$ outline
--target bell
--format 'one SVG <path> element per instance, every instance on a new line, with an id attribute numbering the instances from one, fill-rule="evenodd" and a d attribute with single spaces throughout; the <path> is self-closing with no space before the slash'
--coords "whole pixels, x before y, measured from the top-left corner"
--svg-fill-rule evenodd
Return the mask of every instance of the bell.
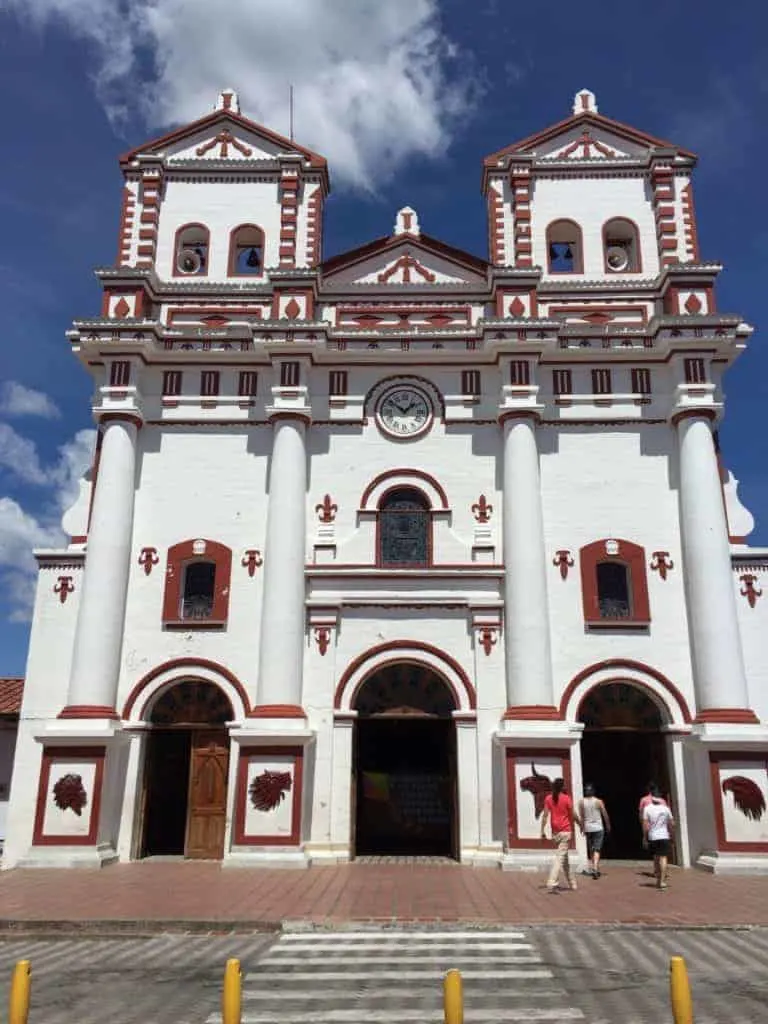
<path id="1" fill-rule="evenodd" d="M 261 262 L 259 250 L 255 248 L 251 248 L 246 259 L 246 265 L 252 268 L 259 267 Z"/>

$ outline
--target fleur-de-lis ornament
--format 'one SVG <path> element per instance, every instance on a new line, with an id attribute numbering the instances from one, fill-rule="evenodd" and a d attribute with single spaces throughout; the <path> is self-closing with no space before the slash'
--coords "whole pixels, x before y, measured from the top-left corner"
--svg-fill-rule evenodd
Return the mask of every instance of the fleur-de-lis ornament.
<path id="1" fill-rule="evenodd" d="M 477 502 L 471 506 L 471 510 L 475 518 L 478 523 L 487 523 L 493 512 L 493 506 L 488 503 L 485 495 L 481 494 Z"/>
<path id="2" fill-rule="evenodd" d="M 327 524 L 334 522 L 338 508 L 337 504 L 333 503 L 329 494 L 326 494 L 322 503 L 316 505 L 315 510 L 321 523 Z"/>

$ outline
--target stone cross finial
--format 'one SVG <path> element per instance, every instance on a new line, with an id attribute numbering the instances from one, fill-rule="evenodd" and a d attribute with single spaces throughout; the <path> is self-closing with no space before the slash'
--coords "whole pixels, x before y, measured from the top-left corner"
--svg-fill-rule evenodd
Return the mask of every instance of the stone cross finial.
<path id="1" fill-rule="evenodd" d="M 240 114 L 240 106 L 237 93 L 232 88 L 226 88 L 218 96 L 215 109 L 229 111 Z"/>
<path id="2" fill-rule="evenodd" d="M 573 106 L 573 114 L 577 115 L 589 112 L 597 113 L 598 111 L 595 94 L 587 89 L 583 89 L 576 93 Z"/>
<path id="3" fill-rule="evenodd" d="M 410 207 L 406 207 L 397 212 L 394 233 L 395 235 L 408 234 L 414 236 L 420 236 L 420 230 L 417 213 Z"/>

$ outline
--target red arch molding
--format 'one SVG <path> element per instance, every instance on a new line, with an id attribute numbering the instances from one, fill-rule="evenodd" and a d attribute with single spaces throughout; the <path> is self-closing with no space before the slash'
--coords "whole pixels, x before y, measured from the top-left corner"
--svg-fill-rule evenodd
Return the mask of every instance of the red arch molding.
<path id="1" fill-rule="evenodd" d="M 361 498 L 360 509 L 366 509 L 371 494 L 383 481 L 389 478 L 404 478 L 417 479 L 429 484 L 438 494 L 442 503 L 442 510 L 448 510 L 449 506 L 446 493 L 442 486 L 434 477 L 427 473 L 413 468 L 400 468 L 386 471 L 378 475 L 366 488 Z"/>
<path id="2" fill-rule="evenodd" d="M 148 672 L 133 688 L 127 699 L 122 712 L 123 721 L 128 719 L 140 695 L 158 676 L 167 671 L 177 669 L 205 669 L 218 673 L 231 684 L 239 696 L 246 716 L 250 715 L 251 709 L 249 698 L 241 682 L 228 670 L 218 663 L 205 659 L 187 657 L 169 660 L 157 666 Z"/>
<path id="3" fill-rule="evenodd" d="M 658 682 L 669 694 L 680 708 L 684 722 L 689 725 L 692 721 L 692 717 L 686 701 L 680 691 L 667 677 L 657 670 L 641 662 L 625 659 L 609 659 L 594 664 L 584 669 L 575 676 L 568 685 L 562 696 L 559 708 L 560 718 L 564 720 L 570 698 L 577 687 L 587 678 L 594 673 L 608 669 L 627 669 L 645 673 Z M 643 688 L 642 682 L 635 680 L 626 680 L 630 684 Z"/>
<path id="4" fill-rule="evenodd" d="M 476 710 L 476 692 L 465 671 L 451 656 L 434 646 L 411 640 L 401 640 L 388 642 L 367 650 L 352 662 L 344 672 L 337 686 L 334 697 L 334 709 L 340 709 L 344 691 L 351 677 L 362 664 L 374 657 L 387 651 L 406 650 L 430 654 L 442 660 L 452 668 L 460 678 L 465 691 L 470 709 Z M 383 664 L 373 666 L 369 675 L 390 664 L 394 664 L 404 659 L 393 659 Z M 462 705 L 449 680 L 443 677 L 445 682 L 453 691 L 458 711 Z M 432 669 L 440 675 L 439 669 Z"/>

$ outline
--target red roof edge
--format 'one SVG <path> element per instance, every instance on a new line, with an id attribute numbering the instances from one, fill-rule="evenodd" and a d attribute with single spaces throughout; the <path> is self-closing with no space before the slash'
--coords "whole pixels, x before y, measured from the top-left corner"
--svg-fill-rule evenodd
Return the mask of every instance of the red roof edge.
<path id="1" fill-rule="evenodd" d="M 572 126 L 590 123 L 600 126 L 632 141 L 648 144 L 653 147 L 672 148 L 681 156 L 695 160 L 696 154 L 667 141 L 595 112 L 590 111 L 571 116 L 545 129 L 528 136 L 491 154 L 484 159 L 484 165 L 489 167 L 501 157 L 512 153 L 521 152 L 538 143 L 546 141 Z"/>
<path id="2" fill-rule="evenodd" d="M 24 679 L 16 677 L 0 677 L 0 715 L 18 715 L 21 709 L 24 685 Z"/>
<path id="3" fill-rule="evenodd" d="M 382 237 L 356 248 L 337 255 L 323 262 L 321 268 L 323 276 L 333 273 L 345 266 L 354 264 L 395 246 L 405 241 L 409 241 L 449 260 L 460 263 L 480 273 L 485 273 L 489 265 L 487 260 L 422 233 L 418 235 L 400 234 Z"/>
<path id="4" fill-rule="evenodd" d="M 299 145 L 283 136 L 232 110 L 217 109 L 203 117 L 144 143 L 120 156 L 119 161 L 121 166 L 128 164 L 139 154 L 160 146 L 169 144 L 184 138 L 220 121 L 231 121 L 250 131 L 255 133 L 280 146 L 305 156 L 313 166 L 327 171 L 327 160 L 313 151 Z"/>

